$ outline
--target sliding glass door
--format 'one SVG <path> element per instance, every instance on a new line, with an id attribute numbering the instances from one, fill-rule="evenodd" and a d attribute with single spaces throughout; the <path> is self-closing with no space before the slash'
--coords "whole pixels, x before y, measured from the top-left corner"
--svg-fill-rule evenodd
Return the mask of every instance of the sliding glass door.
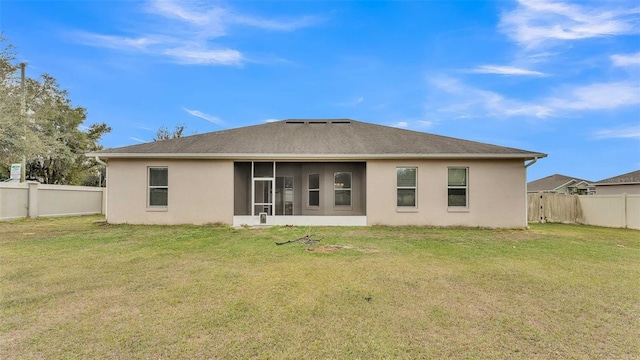
<path id="1" fill-rule="evenodd" d="M 284 177 L 276 177 L 275 192 L 276 190 L 275 203 L 275 215 L 293 215 L 294 209 L 294 178 L 291 176 Z"/>

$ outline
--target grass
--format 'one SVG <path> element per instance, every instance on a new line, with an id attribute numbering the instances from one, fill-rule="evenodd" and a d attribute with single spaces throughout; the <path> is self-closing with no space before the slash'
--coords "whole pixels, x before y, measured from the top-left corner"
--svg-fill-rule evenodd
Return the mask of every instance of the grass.
<path id="1" fill-rule="evenodd" d="M 449 358 L 584 359 L 603 358 L 630 359 L 640 357 L 640 231 L 554 224 L 535 225 L 529 230 L 451 229 L 411 227 L 328 228 L 276 227 L 265 229 L 234 229 L 222 226 L 158 226 L 102 225 L 94 222 L 98 217 L 80 217 L 0 222 L 0 359 L 63 358 L 171 359 L 180 358 L 340 358 L 385 358 L 394 359 Z M 275 247 L 274 242 L 299 238 L 309 231 L 322 241 L 312 246 L 295 243 Z"/>

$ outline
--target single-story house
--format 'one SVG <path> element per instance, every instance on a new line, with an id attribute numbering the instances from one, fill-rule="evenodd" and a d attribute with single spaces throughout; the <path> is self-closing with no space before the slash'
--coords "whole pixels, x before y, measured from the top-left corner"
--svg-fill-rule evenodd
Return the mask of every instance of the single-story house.
<path id="1" fill-rule="evenodd" d="M 595 194 L 595 189 L 591 182 L 587 180 L 577 178 L 559 174 L 555 174 L 536 180 L 532 181 L 527 184 L 527 192 L 532 193 L 542 192 L 564 194 L 571 195 L 575 194 L 582 195 L 591 195 Z"/>
<path id="2" fill-rule="evenodd" d="M 640 194 L 640 170 L 637 170 L 624 174 L 601 180 L 595 183 L 594 183 L 597 195 L 625 194 Z"/>
<path id="3" fill-rule="evenodd" d="M 409 225 L 508 227 L 527 227 L 526 168 L 546 154 L 384 126 L 346 119 L 330 119 L 322 120 L 292 119 L 99 151 L 87 155 L 107 164 L 107 191 L 106 216 L 109 223 L 163 224 L 192 224 L 223 223 L 233 225 Z"/>

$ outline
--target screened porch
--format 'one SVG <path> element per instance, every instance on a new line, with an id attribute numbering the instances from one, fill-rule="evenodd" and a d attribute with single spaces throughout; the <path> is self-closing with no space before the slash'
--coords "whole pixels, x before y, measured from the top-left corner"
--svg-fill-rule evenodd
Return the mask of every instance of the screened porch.
<path id="1" fill-rule="evenodd" d="M 366 225 L 366 162 L 282 162 L 248 161 L 234 163 L 234 225 Z"/>

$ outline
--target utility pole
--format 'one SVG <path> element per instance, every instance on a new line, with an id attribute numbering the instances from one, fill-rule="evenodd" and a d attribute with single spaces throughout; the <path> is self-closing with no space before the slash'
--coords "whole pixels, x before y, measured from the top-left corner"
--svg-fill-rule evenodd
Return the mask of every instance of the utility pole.
<path id="1" fill-rule="evenodd" d="M 25 182 L 26 174 L 26 160 L 27 138 L 27 128 L 26 105 L 26 96 L 25 75 L 26 63 L 20 63 L 21 71 L 21 89 L 22 93 L 21 106 L 21 116 L 23 124 L 24 131 L 23 136 L 23 152 L 21 164 L 21 170 L 20 181 L 21 183 Z"/>

